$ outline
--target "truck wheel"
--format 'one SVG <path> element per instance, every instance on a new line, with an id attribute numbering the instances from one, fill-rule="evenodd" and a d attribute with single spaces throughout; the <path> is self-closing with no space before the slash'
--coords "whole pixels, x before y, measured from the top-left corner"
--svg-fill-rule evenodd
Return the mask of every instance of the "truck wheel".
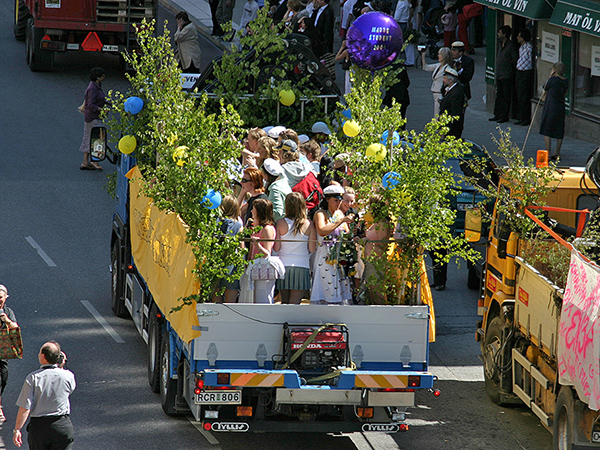
<path id="1" fill-rule="evenodd" d="M 498 405 L 502 404 L 500 393 L 501 372 L 498 366 L 498 354 L 501 350 L 502 346 L 502 333 L 503 323 L 500 317 L 494 317 L 490 322 L 485 333 L 485 338 L 483 346 L 483 358 L 485 385 L 487 393 L 491 400 Z"/>
<path id="2" fill-rule="evenodd" d="M 553 425 L 553 450 L 570 450 L 574 441 L 574 425 L 573 427 L 575 401 L 574 400 L 571 388 L 563 386 L 560 391 L 556 401 Z"/>
<path id="3" fill-rule="evenodd" d="M 123 295 L 123 282 L 122 263 L 119 254 L 119 249 L 118 242 L 115 242 L 112 247 L 111 252 L 111 306 L 114 313 L 117 317 L 125 318 L 128 317 L 128 312 L 125 306 Z"/>
<path id="4" fill-rule="evenodd" d="M 160 387 L 160 369 L 161 347 L 161 337 L 162 335 L 156 314 L 157 314 L 157 310 L 155 306 L 153 306 L 150 313 L 149 320 L 148 351 L 148 380 L 152 391 L 158 394 Z"/>
<path id="5" fill-rule="evenodd" d="M 15 9 L 14 12 L 14 16 L 15 20 L 14 25 L 14 33 L 16 40 L 20 41 L 24 41 L 26 38 L 26 34 L 28 19 L 31 17 L 28 9 L 25 4 L 25 0 L 14 0 Z"/>
<path id="6" fill-rule="evenodd" d="M 27 23 L 26 46 L 27 44 L 27 61 L 30 67 L 30 70 L 34 72 L 41 71 L 51 71 L 52 69 L 54 57 L 54 52 L 40 49 L 40 43 L 43 37 L 43 30 L 39 29 L 34 26 L 34 19 L 30 17 Z"/>
<path id="7" fill-rule="evenodd" d="M 473 290 L 478 290 L 480 287 L 480 278 L 477 272 L 473 263 L 468 263 L 468 272 L 467 285 L 468 289 Z"/>
<path id="8" fill-rule="evenodd" d="M 173 416 L 179 415 L 175 408 L 177 388 L 177 380 L 171 379 L 170 376 L 170 359 L 171 359 L 169 334 L 167 330 L 162 337 L 160 361 L 160 395 L 161 405 L 166 415 Z"/>

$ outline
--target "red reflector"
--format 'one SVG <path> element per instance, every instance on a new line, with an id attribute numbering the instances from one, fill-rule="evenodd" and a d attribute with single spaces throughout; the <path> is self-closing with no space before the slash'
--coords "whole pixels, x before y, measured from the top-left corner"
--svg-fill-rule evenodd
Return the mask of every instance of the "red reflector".
<path id="1" fill-rule="evenodd" d="M 201 379 L 196 379 L 196 387 L 200 389 L 202 389 L 204 386 L 204 381 Z"/>
<path id="2" fill-rule="evenodd" d="M 204 430 L 209 431 L 210 431 L 212 427 L 211 423 L 206 422 L 206 423 L 203 424 L 203 426 Z"/>
<path id="3" fill-rule="evenodd" d="M 406 424 L 402 423 L 404 424 L 399 424 L 399 430 L 402 431 L 408 431 L 409 427 L 408 424 Z"/>
<path id="4" fill-rule="evenodd" d="M 197 388 L 194 390 L 195 394 L 199 394 L 203 391 L 199 388 Z"/>
<path id="5" fill-rule="evenodd" d="M 235 387 L 225 386 L 205 386 L 205 390 L 233 390 L 237 389 Z"/>
<path id="6" fill-rule="evenodd" d="M 133 264 L 132 266 L 131 264 L 127 266 L 128 270 L 130 270 L 130 272 L 133 268 Z"/>
<path id="7" fill-rule="evenodd" d="M 420 376 L 413 375 L 409 375 L 408 380 L 408 387 L 419 387 L 420 385 Z"/>
<path id="8" fill-rule="evenodd" d="M 441 396 L 441 391 L 439 389 L 435 389 L 433 392 L 433 394 L 436 398 L 437 397 Z"/>
<path id="9" fill-rule="evenodd" d="M 236 411 L 237 415 L 237 416 L 246 417 L 252 417 L 253 409 L 251 406 L 238 406 Z"/>
<path id="10" fill-rule="evenodd" d="M 230 374 L 228 373 L 218 373 L 217 376 L 217 384 L 222 385 L 226 385 L 230 384 Z"/>
<path id="11" fill-rule="evenodd" d="M 102 43 L 98 36 L 96 32 L 90 32 L 85 39 L 81 46 L 84 51 L 100 51 L 102 48 Z"/>
<path id="12" fill-rule="evenodd" d="M 43 40 L 51 40 L 49 36 L 49 35 L 46 34 L 42 39 Z"/>

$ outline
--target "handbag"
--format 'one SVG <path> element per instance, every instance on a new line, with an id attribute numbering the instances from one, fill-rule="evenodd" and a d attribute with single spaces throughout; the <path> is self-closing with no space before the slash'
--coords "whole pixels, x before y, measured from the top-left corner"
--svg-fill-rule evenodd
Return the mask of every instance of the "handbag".
<path id="1" fill-rule="evenodd" d="M 463 6 L 462 11 L 466 19 L 472 19 L 475 17 L 482 15 L 483 11 L 483 5 L 477 3 L 474 3 Z"/>
<path id="2" fill-rule="evenodd" d="M 268 256 L 270 257 L 257 258 L 250 263 L 250 280 L 255 281 L 273 280 L 285 278 L 285 268 L 279 257 L 273 256 Z"/>
<path id="3" fill-rule="evenodd" d="M 0 328 L 0 359 L 22 359 L 23 353 L 23 346 L 20 328 L 9 329 L 5 325 Z"/>

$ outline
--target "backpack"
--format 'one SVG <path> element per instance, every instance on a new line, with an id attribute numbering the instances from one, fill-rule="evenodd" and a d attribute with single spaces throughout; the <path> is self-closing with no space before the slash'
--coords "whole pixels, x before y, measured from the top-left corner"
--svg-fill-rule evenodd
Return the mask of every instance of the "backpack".
<path id="1" fill-rule="evenodd" d="M 293 192 L 299 192 L 305 197 L 308 213 L 310 220 L 318 208 L 323 198 L 323 193 L 319 182 L 312 171 L 307 174 L 307 176 L 295 185 L 292 189 Z"/>

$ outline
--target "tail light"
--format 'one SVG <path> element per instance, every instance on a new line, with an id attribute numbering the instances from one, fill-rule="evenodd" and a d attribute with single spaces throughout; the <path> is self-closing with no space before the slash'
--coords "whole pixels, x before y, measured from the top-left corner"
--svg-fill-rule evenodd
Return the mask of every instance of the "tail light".
<path id="1" fill-rule="evenodd" d="M 399 424 L 399 431 L 408 431 L 409 429 L 409 428 L 408 424 L 402 423 L 404 424 Z"/>
<path id="2" fill-rule="evenodd" d="M 358 407 L 357 410 L 357 416 L 363 418 L 373 418 L 373 413 L 374 409 L 371 407 Z"/>
<path id="3" fill-rule="evenodd" d="M 420 385 L 420 376 L 413 375 L 409 375 L 408 380 L 408 387 L 412 388 L 421 386 Z"/>
<path id="4" fill-rule="evenodd" d="M 203 425 L 204 430 L 209 431 L 213 428 L 212 427 L 211 423 L 207 422 L 206 421 Z"/>

